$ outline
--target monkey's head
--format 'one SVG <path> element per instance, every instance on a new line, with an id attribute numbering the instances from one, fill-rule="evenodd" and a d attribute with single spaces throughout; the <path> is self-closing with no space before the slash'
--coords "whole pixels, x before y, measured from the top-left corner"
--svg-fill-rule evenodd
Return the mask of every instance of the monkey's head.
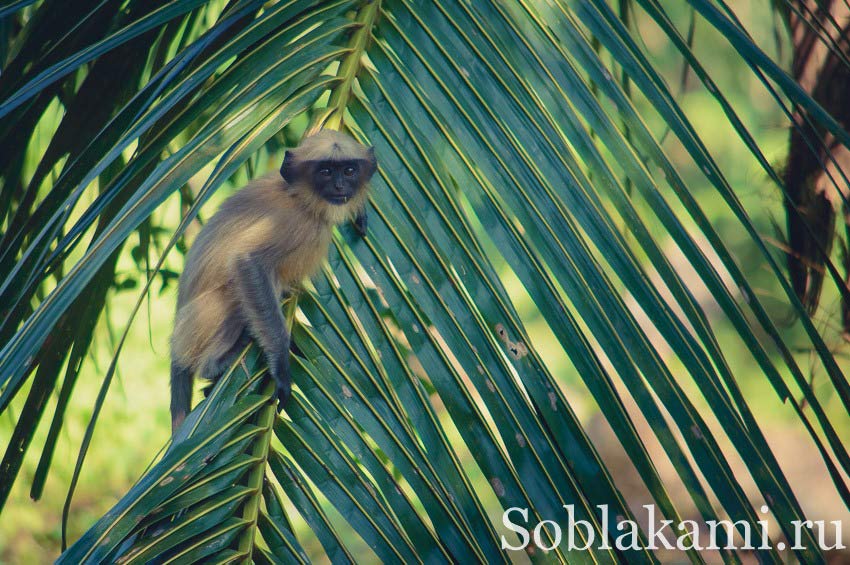
<path id="1" fill-rule="evenodd" d="M 324 213 L 331 221 L 340 222 L 347 216 L 349 211 L 361 207 L 365 199 L 365 188 L 375 171 L 377 164 L 373 148 L 364 146 L 345 134 L 332 130 L 323 130 L 304 139 L 299 147 L 287 151 L 280 171 L 281 175 L 290 187 L 297 190 L 309 188 L 308 204 L 317 210 L 327 209 Z"/>

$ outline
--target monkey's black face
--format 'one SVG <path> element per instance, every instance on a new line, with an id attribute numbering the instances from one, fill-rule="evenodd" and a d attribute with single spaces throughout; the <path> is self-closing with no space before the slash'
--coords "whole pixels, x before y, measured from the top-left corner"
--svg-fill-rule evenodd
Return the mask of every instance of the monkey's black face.
<path id="1" fill-rule="evenodd" d="M 313 185 L 322 198 L 335 205 L 344 205 L 354 196 L 364 183 L 364 163 L 360 160 L 327 160 L 314 162 L 312 174 Z"/>

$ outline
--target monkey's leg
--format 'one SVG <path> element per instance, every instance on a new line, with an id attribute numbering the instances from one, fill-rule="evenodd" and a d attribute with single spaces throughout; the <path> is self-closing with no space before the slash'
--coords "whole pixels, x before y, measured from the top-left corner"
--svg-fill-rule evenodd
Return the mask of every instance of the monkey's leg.
<path id="1" fill-rule="evenodd" d="M 226 352 L 218 356 L 213 360 L 208 362 L 201 370 L 201 377 L 206 380 L 211 381 L 202 389 L 205 399 L 217 382 L 219 378 L 227 372 L 251 340 L 250 334 L 248 333 L 247 329 L 243 329 L 233 345 L 226 350 Z"/>
<path id="2" fill-rule="evenodd" d="M 177 430 L 191 409 L 191 404 L 193 385 L 193 372 L 191 368 L 187 367 L 182 367 L 174 361 L 172 361 L 171 368 L 171 402 L 170 407 L 172 418 L 172 434 Z"/>
<path id="3" fill-rule="evenodd" d="M 237 267 L 241 276 L 235 279 L 241 307 L 248 323 L 248 329 L 265 353 L 269 371 L 276 384 L 280 410 L 288 401 L 291 391 L 291 378 L 289 362 L 290 337 L 274 286 L 271 271 L 264 268 L 260 259 L 252 255 L 239 260 Z"/>

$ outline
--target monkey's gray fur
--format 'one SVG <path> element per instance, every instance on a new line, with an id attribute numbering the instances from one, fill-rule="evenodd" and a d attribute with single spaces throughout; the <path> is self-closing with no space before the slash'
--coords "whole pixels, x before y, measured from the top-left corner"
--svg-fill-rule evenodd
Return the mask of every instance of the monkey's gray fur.
<path id="1" fill-rule="evenodd" d="M 172 338 L 171 393 L 172 432 L 176 431 L 190 410 L 194 375 L 213 380 L 229 367 L 251 338 L 258 343 L 265 355 L 270 373 L 275 380 L 280 408 L 289 400 L 291 382 L 289 367 L 290 336 L 279 304 L 284 296 L 318 270 L 327 253 L 334 226 L 352 217 L 363 235 L 366 229 L 365 205 L 367 194 L 366 187 L 377 166 L 373 150 L 336 131 L 323 130 L 303 140 L 300 146 L 287 152 L 280 171 L 253 181 L 228 199 L 202 229 L 188 254 L 184 271 L 180 279 L 174 330 Z"/>

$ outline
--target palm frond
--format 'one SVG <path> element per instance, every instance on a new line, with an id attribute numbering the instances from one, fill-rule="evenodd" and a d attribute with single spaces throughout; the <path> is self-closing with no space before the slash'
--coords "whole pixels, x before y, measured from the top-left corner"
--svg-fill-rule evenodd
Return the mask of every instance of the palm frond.
<path id="1" fill-rule="evenodd" d="M 767 177 L 786 194 L 785 180 L 701 59 L 692 36 L 697 21 L 720 33 L 787 114 L 786 100 L 848 148 L 849 133 L 764 51 L 723 3 L 692 0 L 689 39 L 683 37 L 667 8 L 655 0 L 642 0 L 614 11 L 607 1 L 485 2 L 192 0 L 64 3 L 14 2 L 0 12 L 23 25 L 0 83 L 0 132 L 2 193 L 0 412 L 21 406 L 0 470 L 0 504 L 5 503 L 60 375 L 61 391 L 32 491 L 40 495 L 73 389 L 129 237 L 141 232 L 140 254 L 150 259 L 151 220 L 191 179 L 204 179 L 155 265 L 149 260 L 132 318 L 184 232 L 216 190 L 253 164 L 252 155 L 277 160 L 279 149 L 307 129 L 340 128 L 375 147 L 381 166 L 372 183 L 369 234 L 361 240 L 347 227 L 336 233 L 326 270 L 288 308 L 301 355 L 293 358 L 295 393 L 284 414 L 276 415 L 263 363 L 251 347 L 192 412 L 165 452 L 119 502 L 61 555 L 60 562 L 307 562 L 318 545 L 333 563 L 375 558 L 390 562 L 507 562 L 516 556 L 502 549 L 520 539 L 500 521 L 508 508 L 528 508 L 530 525 L 571 515 L 589 525 L 575 551 L 550 529 L 540 530 L 547 551 L 526 551 L 530 561 L 655 562 L 660 556 L 649 549 L 614 545 L 618 524 L 640 511 L 576 410 L 567 378 L 573 374 L 631 462 L 643 489 L 666 519 L 730 520 L 757 527 L 767 504 L 778 526 L 772 538 L 795 540 L 794 522 L 805 520 L 801 485 L 789 480 L 770 444 L 759 399 L 748 397 L 741 385 L 745 371 L 790 408 L 824 462 L 824 477 L 847 506 L 849 386 L 841 366 L 758 223 L 647 52 L 633 36 L 641 17 L 653 20 L 727 118 L 729 126 Z M 28 135 L 49 113 L 55 132 L 30 171 L 19 163 L 35 149 Z M 105 375 L 72 482 L 77 480 L 114 372 L 115 360 Z M 804 563 L 824 561 L 813 532 L 805 528 L 794 555 Z M 759 291 L 763 278 L 796 319 L 794 330 Z M 690 546 L 688 560 L 739 562 L 741 551 L 726 547 L 708 557 Z M 829 382 L 812 386 L 799 349 L 809 350 Z M 732 240 L 744 242 L 764 271 L 757 280 Z M 773 544 L 753 550 L 760 561 L 783 560 Z M 722 229 L 708 216 L 707 207 L 722 206 L 728 220 Z M 78 23 L 60 35 L 55 14 Z M 658 457 L 685 489 L 676 493 Z M 532 331 L 528 309 L 542 321 Z M 844 412 L 827 409 L 828 395 Z"/>

